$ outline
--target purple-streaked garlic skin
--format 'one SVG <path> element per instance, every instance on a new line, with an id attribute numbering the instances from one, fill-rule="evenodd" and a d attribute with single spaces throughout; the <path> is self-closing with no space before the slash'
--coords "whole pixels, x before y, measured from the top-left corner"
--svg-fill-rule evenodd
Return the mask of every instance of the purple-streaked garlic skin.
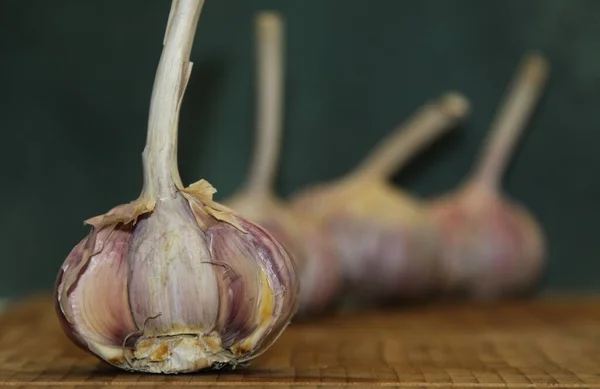
<path id="1" fill-rule="evenodd" d="M 433 256 L 430 248 L 435 242 L 433 235 L 428 236 L 405 225 L 399 225 L 395 227 L 383 227 L 374 220 L 363 220 L 356 218 L 341 216 L 332 220 L 330 225 L 341 252 L 341 257 L 345 259 L 345 272 L 349 289 L 359 296 L 363 295 L 386 299 L 396 299 L 412 298 L 430 293 L 435 287 L 437 264 L 432 260 Z"/>
<path id="2" fill-rule="evenodd" d="M 430 216 L 439 230 L 442 241 L 441 260 L 444 290 L 456 293 L 466 292 L 472 297 L 479 300 L 493 300 L 517 295 L 528 292 L 538 283 L 545 266 L 546 244 L 540 225 L 520 204 L 504 199 L 493 190 L 482 185 L 470 184 L 457 191 L 431 202 L 429 210 Z"/>
<path id="3" fill-rule="evenodd" d="M 332 235 L 337 255 L 341 262 L 347 299 L 351 305 L 409 298 L 425 295 L 435 290 L 438 284 L 437 247 L 437 235 L 433 225 L 427 219 L 424 208 L 419 203 L 383 182 L 373 181 L 348 180 L 340 183 L 316 186 L 294 197 L 294 205 L 298 211 L 305 212 L 319 218 L 324 225 L 327 233 Z"/>
<path id="4" fill-rule="evenodd" d="M 297 308 L 298 281 L 294 263 L 284 249 L 268 232 L 248 221 L 232 214 L 227 216 L 232 222 L 223 221 L 204 211 L 207 207 L 202 197 L 189 203 L 189 193 L 184 197 L 179 191 L 174 197 L 158 201 L 152 212 L 139 216 L 136 223 L 118 223 L 95 229 L 73 249 L 63 264 L 56 283 L 57 309 L 63 329 L 75 343 L 113 365 L 126 370 L 160 373 L 190 372 L 221 365 L 235 365 L 252 359 L 268 348 L 290 322 Z M 83 267 L 77 267 L 84 258 L 84 246 L 94 244 L 94 253 Z M 75 280 L 67 286 L 65 279 Z"/>
<path id="5" fill-rule="evenodd" d="M 304 320 L 313 316 L 325 313 L 335 305 L 343 288 L 342 269 L 334 245 L 333 237 L 323 228 L 312 228 L 307 225 L 303 232 L 304 238 L 303 253 L 309 259 L 300 275 L 301 287 L 299 298 L 299 309 L 296 317 L 300 320 Z"/>
<path id="6" fill-rule="evenodd" d="M 94 252 L 103 251 L 103 256 L 92 256 L 85 267 L 80 270 L 75 269 L 82 259 L 84 247 L 88 241 L 89 236 L 80 242 L 69 254 L 62 267 L 57 278 L 55 295 L 59 297 L 64 286 L 62 282 L 65 274 L 72 272 L 79 272 L 76 282 L 70 286 L 70 298 L 69 309 L 71 320 L 66 318 L 61 307 L 62 302 L 57 298 L 61 324 L 71 339 L 79 346 L 85 349 L 91 349 L 85 339 L 90 337 L 108 344 L 113 344 L 115 339 L 127 334 L 135 329 L 129 311 L 122 309 L 124 304 L 111 304 L 114 299 L 126 302 L 127 296 L 126 288 L 128 271 L 126 260 L 127 246 L 131 236 L 131 230 L 119 228 L 114 230 L 106 229 L 101 230 L 95 237 Z M 90 327 L 89 318 L 95 316 L 97 311 L 102 311 L 102 317 L 91 326 L 102 326 L 97 335 L 89 334 L 86 330 Z M 82 327 L 86 329 L 82 331 L 74 329 L 74 322 L 84 322 Z"/>

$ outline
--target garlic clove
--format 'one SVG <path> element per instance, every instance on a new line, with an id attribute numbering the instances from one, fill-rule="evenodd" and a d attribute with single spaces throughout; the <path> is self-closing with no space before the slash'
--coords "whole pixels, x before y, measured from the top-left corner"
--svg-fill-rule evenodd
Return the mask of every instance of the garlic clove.
<path id="1" fill-rule="evenodd" d="M 186 200 L 180 193 L 168 201 L 159 201 L 151 216 L 138 221 L 133 233 L 128 255 L 132 276 L 129 281 L 130 299 L 132 311 L 137 325 L 141 328 L 148 318 L 155 317 L 146 323 L 145 335 L 151 336 L 181 333 L 209 333 L 217 318 L 219 301 L 217 277 L 214 267 L 210 265 L 211 257 L 208 247 L 208 239 L 197 223 Z"/>
<path id="2" fill-rule="evenodd" d="M 216 226 L 209 229 L 215 261 L 227 265 L 221 269 L 226 273 L 223 282 L 229 290 L 229 299 L 220 323 L 223 328 L 223 341 L 225 346 L 230 346 L 241 359 L 245 353 L 256 350 L 265 337 L 276 330 L 283 322 L 289 322 L 292 318 L 291 312 L 295 312 L 297 308 L 297 300 L 290 297 L 298 293 L 298 282 L 294 282 L 294 290 L 288 291 L 285 280 L 297 279 L 293 261 L 288 264 L 276 263 L 271 258 L 287 255 L 282 246 L 273 244 L 274 240 L 271 235 L 260 227 L 247 222 L 240 218 L 240 222 L 247 229 L 248 233 L 232 231 L 230 226 Z M 262 270 L 257 277 L 251 278 L 251 274 L 256 274 L 256 270 L 248 266 L 253 263 L 259 264 Z M 252 311 L 241 309 L 240 307 L 252 307 Z M 252 281 L 251 286 L 247 281 Z"/>
<path id="3" fill-rule="evenodd" d="M 129 308 L 127 288 L 127 279 L 129 268 L 127 261 L 127 253 L 129 241 L 131 237 L 131 231 L 127 229 L 103 229 L 96 235 L 94 253 L 102 252 L 102 255 L 91 256 L 79 275 L 67 301 L 70 315 L 66 321 L 77 329 L 78 344 L 84 343 L 81 339 L 86 338 L 87 346 L 106 359 L 117 358 L 121 356 L 120 351 L 125 337 L 137 329 Z M 70 274 L 71 268 L 76 268 L 83 260 L 83 250 L 76 248 L 70 255 L 62 269 L 62 274 Z M 83 247 L 85 240 L 78 247 Z"/>
<path id="4" fill-rule="evenodd" d="M 208 233 L 211 244 L 211 250 L 219 275 L 219 285 L 223 298 L 220 305 L 219 326 L 221 330 L 222 342 L 225 347 L 230 347 L 239 340 L 245 338 L 254 332 L 257 326 L 257 306 L 261 300 L 261 292 L 268 293 L 261 291 L 262 280 L 250 261 L 255 260 L 252 252 L 253 248 L 250 243 L 244 237 L 231 227 L 227 225 L 218 225 L 211 228 Z"/>

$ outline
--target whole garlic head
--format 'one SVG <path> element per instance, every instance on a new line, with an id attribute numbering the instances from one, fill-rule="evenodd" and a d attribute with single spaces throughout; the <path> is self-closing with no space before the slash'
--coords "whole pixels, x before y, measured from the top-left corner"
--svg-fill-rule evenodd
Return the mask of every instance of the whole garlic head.
<path id="1" fill-rule="evenodd" d="M 88 236 L 76 245 L 64 262 L 58 274 L 55 291 L 57 312 L 66 333 L 78 345 L 113 365 L 126 370 L 156 373 L 180 373 L 243 363 L 255 358 L 270 346 L 288 325 L 296 311 L 299 284 L 293 259 L 277 241 L 262 228 L 212 200 L 216 190 L 204 179 L 184 188 L 179 175 L 177 161 L 177 139 L 179 110 L 192 67 L 189 57 L 203 0 L 173 0 L 161 57 L 156 76 L 151 99 L 146 146 L 143 153 L 144 185 L 139 198 L 86 221 L 92 228 Z"/>
<path id="2" fill-rule="evenodd" d="M 133 215 L 139 202 L 117 207 L 107 214 L 86 221 L 93 226 L 91 233 L 73 249 L 61 268 L 56 285 L 57 309 L 65 330 L 78 345 L 87 349 L 112 365 L 128 370 L 162 373 L 186 372 L 222 365 L 236 365 L 254 358 L 270 345 L 289 323 L 297 308 L 298 283 L 294 263 L 279 243 L 260 227 L 231 213 L 228 209 L 212 201 L 213 188 L 204 180 L 158 202 L 152 212 L 137 216 Z"/>
<path id="3" fill-rule="evenodd" d="M 470 182 L 453 192 L 432 201 L 429 205 L 430 217 L 439 228 L 444 250 L 440 263 L 444 274 L 443 287 L 444 292 L 466 292 L 472 297 L 483 301 L 496 299 L 509 295 L 517 295 L 529 291 L 535 287 L 543 272 L 547 253 L 547 244 L 541 225 L 523 205 L 515 201 L 505 198 L 498 192 L 476 182 Z"/>

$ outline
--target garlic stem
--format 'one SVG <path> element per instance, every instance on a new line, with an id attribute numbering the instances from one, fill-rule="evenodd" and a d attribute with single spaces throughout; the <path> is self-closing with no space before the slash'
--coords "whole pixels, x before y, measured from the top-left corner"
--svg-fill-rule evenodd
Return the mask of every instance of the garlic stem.
<path id="1" fill-rule="evenodd" d="M 436 101 L 428 103 L 422 107 L 388 136 L 381 141 L 355 171 L 352 175 L 370 179 L 385 179 L 403 166 L 415 155 L 443 132 L 451 128 L 459 121 L 463 119 L 468 115 L 470 108 L 470 103 L 465 97 L 456 92 L 449 92 Z"/>
<path id="2" fill-rule="evenodd" d="M 157 200 L 174 196 L 176 190 L 183 188 L 177 165 L 177 139 L 179 116 L 182 100 L 192 69 L 192 64 L 189 60 L 198 21 L 205 0 L 173 0 L 163 43 L 163 49 L 156 74 L 151 97 L 146 146 L 142 154 L 144 175 L 144 186 L 141 195 Z"/>
<path id="3" fill-rule="evenodd" d="M 500 185 L 502 175 L 514 150 L 515 145 L 535 107 L 541 95 L 549 73 L 549 63 L 539 54 L 532 52 L 525 56 L 517 71 L 512 83 L 507 89 L 505 97 L 490 127 L 491 134 L 487 137 L 479 162 L 476 166 L 473 180 L 494 189 Z"/>
<path id="4" fill-rule="evenodd" d="M 283 96 L 284 58 L 283 19 L 278 13 L 265 11 L 258 14 L 255 21 L 256 25 L 256 72 L 258 93 L 257 110 L 257 139 L 253 154 L 252 161 L 246 185 L 246 191 L 263 195 L 271 191 L 276 172 L 281 139 L 281 130 L 283 118 Z"/>

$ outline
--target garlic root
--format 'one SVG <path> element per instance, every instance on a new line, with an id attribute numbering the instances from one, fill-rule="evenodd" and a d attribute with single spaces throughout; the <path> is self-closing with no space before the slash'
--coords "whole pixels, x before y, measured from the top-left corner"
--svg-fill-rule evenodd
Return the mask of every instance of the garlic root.
<path id="1" fill-rule="evenodd" d="M 467 116 L 470 106 L 468 99 L 452 91 L 437 101 L 429 103 L 422 107 L 406 122 L 380 143 L 358 168 L 335 182 L 316 185 L 298 193 L 293 197 L 292 202 L 296 210 L 316 218 L 334 237 L 335 247 L 342 263 L 345 286 L 345 304 L 349 307 L 376 302 L 423 296 L 434 290 L 437 284 L 437 236 L 420 201 L 404 192 L 395 188 L 387 182 L 388 177 L 395 169 L 399 169 L 428 144 Z"/>
<path id="2" fill-rule="evenodd" d="M 59 271 L 55 288 L 57 314 L 67 335 L 78 345 L 110 364 L 125 370 L 155 373 L 178 373 L 249 362 L 268 348 L 288 325 L 297 308 L 298 281 L 294 263 L 282 246 L 263 229 L 212 200 L 215 189 L 203 179 L 185 188 L 180 179 L 177 164 L 177 130 L 182 98 L 192 69 L 189 59 L 197 24 L 204 0 L 173 0 L 151 98 L 146 146 L 143 153 L 144 186 L 137 200 L 114 208 L 105 214 L 85 220 L 92 230 L 69 254 Z"/>
<path id="3" fill-rule="evenodd" d="M 444 277 L 444 291 L 451 293 L 466 293 L 475 299 L 488 301 L 532 290 L 538 279 L 543 268 L 546 251 L 546 243 L 541 227 L 531 214 L 521 205 L 504 197 L 499 190 L 501 178 L 517 141 L 542 93 L 549 71 L 549 64 L 540 54 L 531 52 L 525 55 L 490 128 L 490 134 L 487 138 L 478 164 L 457 190 L 429 202 L 429 214 L 441 233 L 443 245 L 441 261 Z"/>
<path id="4" fill-rule="evenodd" d="M 341 286 L 341 269 L 334 252 L 331 240 L 313 220 L 292 210 L 286 203 L 275 194 L 273 188 L 281 145 L 283 114 L 284 66 L 284 19 L 279 13 L 264 11 L 256 15 L 256 46 L 258 99 L 257 110 L 256 137 L 253 155 L 246 183 L 235 193 L 222 203 L 264 227 L 291 253 L 296 262 L 299 273 L 300 285 L 299 305 L 297 318 L 303 318 L 322 313 L 333 304 Z"/>

